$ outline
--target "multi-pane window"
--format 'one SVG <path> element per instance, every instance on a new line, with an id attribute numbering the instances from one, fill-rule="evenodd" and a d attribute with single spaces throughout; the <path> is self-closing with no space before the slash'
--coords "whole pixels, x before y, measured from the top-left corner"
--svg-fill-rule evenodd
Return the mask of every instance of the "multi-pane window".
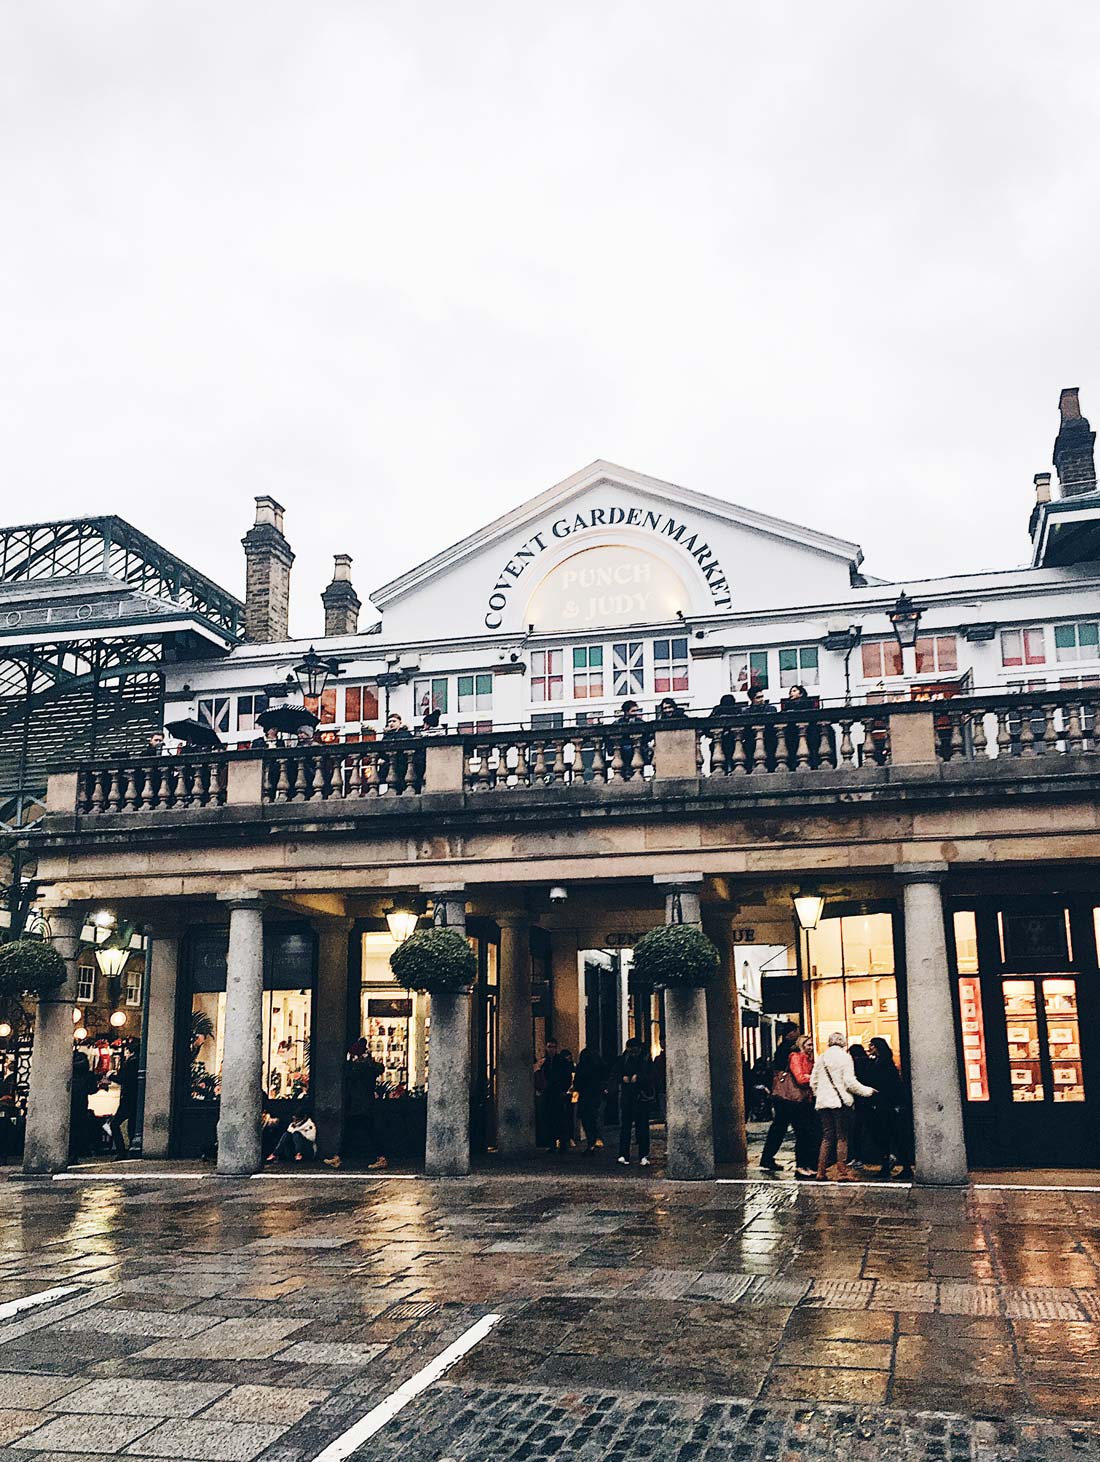
<path id="1" fill-rule="evenodd" d="M 915 643 L 916 670 L 918 674 L 952 672 L 958 669 L 956 637 L 952 635 L 919 636 Z"/>
<path id="2" fill-rule="evenodd" d="M 789 688 L 796 685 L 817 686 L 819 677 L 819 667 L 818 648 L 813 646 L 779 649 L 779 679 L 781 688 Z"/>
<path id="3" fill-rule="evenodd" d="M 415 715 L 422 718 L 431 711 L 439 711 L 442 715 L 448 712 L 448 677 L 433 677 L 414 680 L 413 690 Z M 377 700 L 375 695 L 375 716 L 377 716 Z"/>
<path id="4" fill-rule="evenodd" d="M 238 733 L 249 733 L 254 732 L 258 729 L 257 716 L 266 710 L 268 705 L 267 696 L 260 693 L 241 695 L 237 697 L 236 721 Z"/>
<path id="5" fill-rule="evenodd" d="M 575 699 L 589 699 L 602 698 L 604 694 L 604 649 L 602 645 L 576 646 L 572 651 L 573 679 L 573 691 Z"/>
<path id="6" fill-rule="evenodd" d="M 868 680 L 875 680 L 903 675 L 903 667 L 901 647 L 896 640 L 864 641 L 861 646 L 863 679 Z"/>
<path id="7" fill-rule="evenodd" d="M 613 691 L 615 697 L 639 695 L 644 692 L 645 686 L 644 655 L 644 642 L 640 641 L 614 642 L 612 646 Z"/>
<path id="8" fill-rule="evenodd" d="M 492 711 L 492 698 L 493 678 L 491 673 L 457 676 L 458 713 L 462 714 L 476 711 Z"/>
<path id="9" fill-rule="evenodd" d="M 230 696 L 214 696 L 199 699 L 197 704 L 198 720 L 205 725 L 209 726 L 221 736 L 229 733 L 231 700 Z"/>
<path id="10" fill-rule="evenodd" d="M 344 688 L 345 706 L 344 723 L 370 722 L 378 719 L 378 706 L 377 687 L 373 685 L 361 685 L 359 686 L 348 686 Z"/>
<path id="11" fill-rule="evenodd" d="M 77 990 L 76 999 L 79 1004 L 89 1004 L 94 1002 L 95 996 L 96 970 L 94 965 L 79 965 L 77 973 Z"/>
<path id="12" fill-rule="evenodd" d="M 1042 628 L 1028 628 L 1001 632 L 1001 653 L 1002 665 L 1007 667 L 1046 664 L 1046 658 L 1044 632 Z"/>
<path id="13" fill-rule="evenodd" d="M 125 1004 L 132 1008 L 141 1006 L 142 1000 L 143 970 L 139 967 L 126 971 Z"/>
<path id="14" fill-rule="evenodd" d="M 562 649 L 533 651 L 531 657 L 531 699 L 533 703 L 561 700 L 563 696 L 564 678 L 563 672 L 564 654 Z"/>
<path id="15" fill-rule="evenodd" d="M 739 659 L 735 658 L 731 666 L 731 687 L 736 693 L 747 694 L 750 689 L 756 688 L 767 690 L 769 684 L 768 655 L 767 651 L 752 651 Z"/>
<path id="16" fill-rule="evenodd" d="M 688 673 L 688 642 L 686 637 L 655 639 L 653 643 L 653 659 L 654 693 L 659 694 L 687 691 L 689 682 Z"/>
<path id="17" fill-rule="evenodd" d="M 1054 627 L 1056 657 L 1057 661 L 1093 661 L 1100 657 L 1100 626 L 1095 622 L 1083 622 L 1081 623 L 1058 625 Z"/>
<path id="18" fill-rule="evenodd" d="M 320 723 L 330 725 L 336 723 L 337 691 L 336 687 L 327 687 L 319 697 L 304 696 L 304 703 L 307 709 L 317 716 Z"/>

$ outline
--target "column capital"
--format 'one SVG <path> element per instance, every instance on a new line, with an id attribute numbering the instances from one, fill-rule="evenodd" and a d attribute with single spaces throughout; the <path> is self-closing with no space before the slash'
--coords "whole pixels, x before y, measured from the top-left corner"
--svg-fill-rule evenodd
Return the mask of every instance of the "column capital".
<path id="1" fill-rule="evenodd" d="M 943 861 L 929 861 L 894 865 L 893 872 L 898 881 L 903 884 L 938 884 L 943 882 L 950 870 L 950 865 Z"/>
<path id="2" fill-rule="evenodd" d="M 453 882 L 427 882 L 418 884 L 418 891 L 422 894 L 434 898 L 441 898 L 456 899 L 465 894 L 466 883 Z"/>
<path id="3" fill-rule="evenodd" d="M 262 893 L 252 892 L 231 892 L 217 894 L 217 901 L 227 907 L 231 912 L 239 909 L 264 910 L 267 906 L 267 899 Z"/>
<path id="4" fill-rule="evenodd" d="M 670 892 L 679 890 L 695 892 L 704 884 L 706 875 L 701 872 L 693 873 L 689 872 L 677 874 L 653 874 L 653 884 L 665 888 Z"/>

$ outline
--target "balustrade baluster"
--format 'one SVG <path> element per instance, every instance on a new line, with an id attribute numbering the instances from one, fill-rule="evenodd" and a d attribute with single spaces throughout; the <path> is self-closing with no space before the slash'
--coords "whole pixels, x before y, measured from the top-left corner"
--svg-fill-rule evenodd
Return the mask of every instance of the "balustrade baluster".
<path id="1" fill-rule="evenodd" d="M 621 782 L 624 778 L 624 766 L 621 742 L 617 737 L 613 743 L 613 753 L 609 780 Z"/>
<path id="2" fill-rule="evenodd" d="M 597 733 L 593 739 L 593 751 L 591 765 L 592 780 L 599 784 L 606 784 L 608 777 L 607 765 L 602 737 Z"/>
<path id="3" fill-rule="evenodd" d="M 746 759 L 746 728 L 736 725 L 732 730 L 733 752 L 729 771 L 736 774 L 743 774 L 747 772 Z"/>
<path id="4" fill-rule="evenodd" d="M 532 777 L 532 784 L 541 784 L 546 781 L 547 775 L 544 741 L 540 740 L 535 744 L 535 759 Z"/>
<path id="5" fill-rule="evenodd" d="M 964 745 L 963 730 L 964 713 L 960 712 L 953 713 L 949 711 L 948 715 L 950 731 L 948 746 L 948 760 L 952 761 L 963 758 L 965 749 Z"/>
<path id="6" fill-rule="evenodd" d="M 631 777 L 644 778 L 645 759 L 643 749 L 643 733 L 639 732 L 632 736 L 632 752 L 630 764 L 630 771 Z"/>
<path id="7" fill-rule="evenodd" d="M 744 769 L 747 774 L 754 774 L 758 769 L 758 764 L 764 760 L 763 736 L 763 728 L 752 724 L 744 728 L 742 735 L 745 754 L 745 764 Z"/>
<path id="8" fill-rule="evenodd" d="M 554 758 L 551 770 L 551 780 L 553 785 L 559 785 L 565 782 L 566 765 L 564 754 L 564 739 L 557 736 L 554 740 Z"/>
<path id="9" fill-rule="evenodd" d="M 1084 747 L 1079 703 L 1072 701 L 1067 712 L 1067 748 L 1070 753 L 1080 753 Z"/>
<path id="10" fill-rule="evenodd" d="M 107 800 L 107 806 L 110 811 L 117 812 L 122 804 L 123 791 L 118 768 L 111 770 L 110 779 L 110 785 Z"/>
<path id="11" fill-rule="evenodd" d="M 346 760 L 344 766 L 345 777 L 344 788 L 344 794 L 348 799 L 360 797 L 361 785 L 361 753 L 353 752 Z"/>
<path id="12" fill-rule="evenodd" d="M 855 748 L 851 734 L 854 723 L 852 719 L 842 718 L 840 722 L 841 730 L 841 736 L 839 749 L 841 761 L 844 766 L 851 766 L 854 760 Z"/>
<path id="13" fill-rule="evenodd" d="M 1035 737 L 1030 708 L 1023 706 L 1020 711 L 1021 718 L 1020 747 L 1020 756 L 1025 757 L 1033 757 L 1037 754 L 1035 750 Z"/>
<path id="14" fill-rule="evenodd" d="M 162 776 L 162 804 L 169 809 L 177 804 L 179 775 L 177 762 L 172 758 L 165 763 Z"/>
<path id="15" fill-rule="evenodd" d="M 516 758 L 514 770 L 515 785 L 520 787 L 529 785 L 530 778 L 527 757 L 527 748 L 525 743 L 521 741 L 516 743 Z"/>
<path id="16" fill-rule="evenodd" d="M 725 751 L 723 743 L 725 732 L 721 729 L 715 729 L 711 734 L 710 759 L 710 772 L 712 776 L 723 776 L 727 774 L 728 770 Z"/>
<path id="17" fill-rule="evenodd" d="M 289 757 L 280 754 L 276 759 L 278 770 L 275 786 L 274 802 L 284 802 L 290 800 L 291 792 L 289 773 Z"/>
<path id="18" fill-rule="evenodd" d="M 1009 722 L 1009 712 L 1007 708 L 1000 708 L 996 711 L 997 723 L 996 743 L 998 750 L 998 759 L 1003 756 L 1011 755 L 1012 737 Z"/>
<path id="19" fill-rule="evenodd" d="M 985 712 L 979 711 L 974 716 L 971 723 L 972 731 L 972 745 L 975 759 L 988 759 L 989 755 L 985 725 Z"/>
<path id="20" fill-rule="evenodd" d="M 808 769 L 810 765 L 810 754 L 808 740 L 809 725 L 805 722 L 798 722 L 798 735 L 796 751 L 796 764 L 798 770 Z"/>
<path id="21" fill-rule="evenodd" d="M 478 762 L 477 780 L 475 790 L 482 792 L 490 790 L 491 783 L 488 758 L 489 750 L 487 746 L 477 745 L 475 752 Z"/>
<path id="22" fill-rule="evenodd" d="M 1056 715 L 1057 707 L 1049 704 L 1045 709 L 1044 725 L 1042 741 L 1044 754 L 1053 754 L 1057 752 L 1057 745 L 1059 738 L 1059 733 L 1056 724 Z"/>
<path id="23" fill-rule="evenodd" d="M 188 759 L 182 763 L 181 768 L 180 788 L 182 805 L 187 806 L 195 805 L 196 797 L 195 792 L 196 766 Z"/>
<path id="24" fill-rule="evenodd" d="M 364 753 L 362 775 L 361 796 L 378 798 L 380 790 L 381 771 L 379 755 L 375 749 Z"/>

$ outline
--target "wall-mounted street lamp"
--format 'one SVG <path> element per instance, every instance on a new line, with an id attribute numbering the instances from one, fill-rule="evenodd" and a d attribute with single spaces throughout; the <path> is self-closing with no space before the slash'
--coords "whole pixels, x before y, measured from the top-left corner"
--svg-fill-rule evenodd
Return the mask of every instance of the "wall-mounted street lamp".
<path id="1" fill-rule="evenodd" d="M 127 946 L 106 945 L 96 948 L 95 957 L 101 971 L 108 980 L 120 978 L 131 953 Z"/>
<path id="2" fill-rule="evenodd" d="M 816 928 L 822 916 L 825 900 L 823 896 L 799 890 L 792 900 L 800 929 L 807 932 Z"/>
<path id="3" fill-rule="evenodd" d="M 330 680 L 339 675 L 339 668 L 336 661 L 320 656 L 311 644 L 302 661 L 293 668 L 303 696 L 319 700 Z"/>
<path id="4" fill-rule="evenodd" d="M 403 943 L 415 930 L 419 916 L 412 908 L 395 906 L 385 912 L 386 921 L 392 936 L 398 944 Z"/>
<path id="5" fill-rule="evenodd" d="M 923 610 L 917 606 L 904 590 L 899 596 L 889 616 L 895 635 L 902 650 L 915 648 L 919 625 Z"/>

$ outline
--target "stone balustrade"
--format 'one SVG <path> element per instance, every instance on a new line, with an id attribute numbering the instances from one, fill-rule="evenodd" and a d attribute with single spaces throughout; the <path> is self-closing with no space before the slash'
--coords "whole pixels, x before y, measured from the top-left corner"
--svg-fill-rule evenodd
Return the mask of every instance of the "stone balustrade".
<path id="1" fill-rule="evenodd" d="M 216 807 L 321 803 L 369 805 L 418 800 L 422 794 L 465 794 L 472 797 L 540 788 L 609 787 L 639 794 L 664 779 L 728 786 L 811 785 L 814 776 L 850 777 L 854 788 L 865 771 L 988 763 L 1089 756 L 1100 750 L 1099 692 L 1067 690 L 774 712 L 769 715 L 741 712 L 727 718 L 693 717 L 667 723 L 615 724 L 232 752 L 204 752 L 89 765 L 50 777 L 49 810 L 87 818 Z"/>

